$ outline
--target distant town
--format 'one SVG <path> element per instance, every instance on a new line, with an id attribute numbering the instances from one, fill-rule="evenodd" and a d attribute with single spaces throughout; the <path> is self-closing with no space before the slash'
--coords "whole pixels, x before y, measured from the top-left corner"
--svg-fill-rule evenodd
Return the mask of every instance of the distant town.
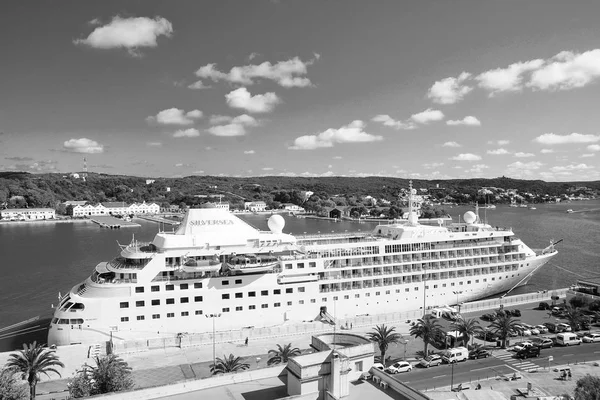
<path id="1" fill-rule="evenodd" d="M 36 175 L 21 173 L 0 173 L 0 221 L 46 220 L 58 218 L 86 218 L 94 216 L 129 216 L 166 213 L 179 214 L 191 207 L 199 207 L 205 203 L 234 212 L 260 213 L 278 212 L 312 215 L 327 218 L 383 218 L 387 219 L 404 218 L 408 209 L 408 191 L 411 184 L 422 202 L 421 213 L 422 218 L 439 218 L 447 215 L 445 208 L 456 205 L 469 204 L 494 209 L 499 203 L 515 207 L 531 207 L 540 203 L 553 203 L 594 199 L 600 195 L 599 182 L 593 182 L 589 185 L 570 185 L 500 178 L 493 180 L 438 181 L 434 182 L 418 180 L 412 181 L 390 178 L 339 178 L 333 183 L 330 178 L 313 178 L 299 181 L 295 178 L 268 177 L 252 178 L 193 177 L 176 179 L 150 179 L 93 174 L 58 174 Z M 474 186 L 482 182 L 515 184 L 513 188 L 497 186 Z"/>

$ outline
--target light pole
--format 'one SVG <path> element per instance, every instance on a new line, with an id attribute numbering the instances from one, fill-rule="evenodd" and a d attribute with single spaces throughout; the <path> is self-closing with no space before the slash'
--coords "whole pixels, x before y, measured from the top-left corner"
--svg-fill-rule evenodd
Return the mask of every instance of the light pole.
<path id="1" fill-rule="evenodd" d="M 206 314 L 205 316 L 206 318 L 210 318 L 212 321 L 213 332 L 212 336 L 213 342 L 213 369 L 216 365 L 216 358 L 215 339 L 215 319 L 221 316 L 221 315 L 222 314 L 219 313 L 215 314 Z"/>

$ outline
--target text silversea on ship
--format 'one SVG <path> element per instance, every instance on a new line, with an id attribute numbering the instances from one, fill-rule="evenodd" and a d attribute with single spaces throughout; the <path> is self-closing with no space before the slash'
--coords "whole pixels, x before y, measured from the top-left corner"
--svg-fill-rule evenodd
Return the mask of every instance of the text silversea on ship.
<path id="1" fill-rule="evenodd" d="M 212 331 L 212 323 L 204 314 L 220 313 L 219 330 L 237 330 L 247 326 L 262 327 L 317 319 L 335 301 L 337 318 L 351 318 L 358 315 L 418 310 L 426 307 L 456 303 L 455 290 L 461 290 L 461 301 L 470 301 L 502 292 L 527 283 L 533 273 L 557 253 L 552 245 L 537 254 L 513 234 L 510 229 L 496 228 L 481 222 L 476 213 L 466 212 L 462 223 L 434 226 L 419 224 L 417 215 L 419 204 L 411 188 L 407 221 L 377 226 L 372 233 L 345 233 L 296 237 L 282 233 L 285 221 L 278 214 L 268 218 L 270 232 L 259 231 L 227 211 L 215 208 L 190 209 L 176 232 L 157 234 L 151 243 L 130 243 L 112 261 L 98 263 L 89 278 L 74 287 L 62 298 L 51 322 L 48 344 L 96 343 L 113 338 L 129 340 L 154 337 L 158 335 Z"/>

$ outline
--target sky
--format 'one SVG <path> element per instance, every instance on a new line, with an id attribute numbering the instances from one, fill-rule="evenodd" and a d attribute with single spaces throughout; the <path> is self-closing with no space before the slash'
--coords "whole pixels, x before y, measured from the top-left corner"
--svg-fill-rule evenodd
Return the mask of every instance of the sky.
<path id="1" fill-rule="evenodd" d="M 194 175 L 253 176 L 386 176 L 419 179 L 491 178 L 502 176 L 550 181 L 600 180 L 600 30 L 598 1 L 510 0 L 436 1 L 356 0 L 154 1 L 45 1 L 17 0 L 4 2 L 0 25 L 0 171 L 82 172 L 85 158 L 89 172 L 155 177 L 178 177 Z"/>

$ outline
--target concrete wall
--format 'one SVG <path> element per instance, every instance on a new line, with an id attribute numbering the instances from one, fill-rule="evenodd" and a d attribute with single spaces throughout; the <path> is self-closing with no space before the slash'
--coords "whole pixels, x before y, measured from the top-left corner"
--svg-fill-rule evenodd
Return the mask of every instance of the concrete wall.
<path id="1" fill-rule="evenodd" d="M 184 381 L 169 385 L 111 394 L 95 396 L 92 398 L 107 398 L 111 400 L 146 400 L 169 396 L 216 387 L 268 378 L 276 377 L 285 374 L 285 365 L 280 365 L 275 367 L 214 376 L 206 379 Z"/>
<path id="2" fill-rule="evenodd" d="M 377 376 L 384 382 L 388 383 L 390 389 L 391 389 L 398 393 L 403 399 L 410 400 L 431 400 L 431 398 L 420 392 L 394 379 L 389 375 L 377 369 L 372 369 L 371 372 L 373 376 Z"/>

